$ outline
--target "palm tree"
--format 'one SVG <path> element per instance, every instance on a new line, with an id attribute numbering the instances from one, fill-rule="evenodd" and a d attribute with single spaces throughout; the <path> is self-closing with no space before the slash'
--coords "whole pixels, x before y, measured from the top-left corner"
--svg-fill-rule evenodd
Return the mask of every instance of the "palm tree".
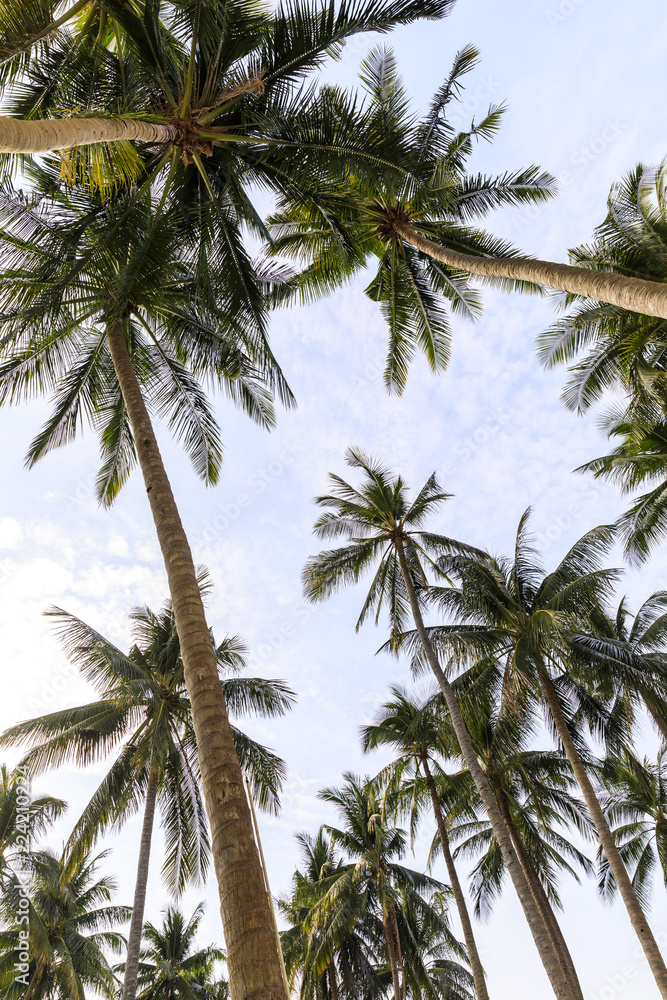
<path id="1" fill-rule="evenodd" d="M 125 940 L 114 928 L 130 919 L 130 908 L 109 904 L 116 883 L 108 876 L 96 878 L 96 867 L 105 854 L 94 857 L 84 851 L 75 857 L 65 854 L 60 858 L 48 851 L 38 851 L 29 856 L 29 880 L 27 884 L 14 876 L 4 890 L 0 900 L 3 928 L 0 932 L 0 988 L 6 1000 L 50 1000 L 55 997 L 71 1000 L 85 1000 L 85 991 L 90 988 L 110 997 L 115 989 L 116 981 L 104 953 L 105 949 L 120 952 Z M 23 915 L 29 912 L 29 933 L 26 941 Z M 20 960 L 19 976 L 16 968 L 17 952 Z"/>
<path id="2" fill-rule="evenodd" d="M 522 290 L 543 286 L 606 301 L 623 309 L 667 317 L 667 291 L 664 287 L 664 273 L 628 277 L 610 273 L 604 264 L 577 267 L 524 258 L 511 246 L 469 226 L 498 205 L 543 201 L 554 193 L 553 178 L 534 167 L 493 177 L 465 174 L 465 164 L 477 139 L 492 139 L 499 126 L 503 108 L 492 106 L 484 119 L 460 133 L 447 121 L 448 105 L 461 97 L 462 77 L 476 65 L 478 52 L 468 45 L 457 54 L 451 72 L 433 98 L 425 118 L 413 113 L 397 73 L 393 55 L 385 49 L 375 49 L 363 64 L 361 78 L 368 93 L 369 134 L 376 133 L 400 172 L 358 177 L 349 168 L 342 186 L 340 178 L 320 187 L 315 196 L 287 189 L 271 222 L 276 241 L 270 252 L 286 253 L 310 264 L 291 287 L 307 299 L 328 291 L 376 258 L 380 260 L 379 270 L 365 291 L 380 303 L 391 328 L 392 343 L 385 376 L 388 385 L 402 388 L 407 363 L 417 342 L 434 368 L 444 367 L 448 356 L 448 329 L 439 297 L 448 298 L 453 309 L 471 318 L 480 310 L 477 295 L 469 290 L 463 276 L 476 275 L 488 282 Z"/>
<path id="3" fill-rule="evenodd" d="M 414 800 L 422 773 L 437 826 L 440 843 L 464 936 L 478 1000 L 488 1000 L 488 992 L 483 968 L 477 947 L 465 897 L 451 852 L 449 835 L 443 814 L 436 780 L 445 777 L 437 757 L 447 754 L 442 729 L 442 698 L 429 697 L 419 702 L 410 699 L 405 690 L 397 686 L 391 686 L 391 700 L 384 703 L 373 724 L 362 727 L 362 745 L 365 752 L 382 746 L 389 748 L 396 754 L 392 764 L 385 768 L 378 777 L 400 788 L 405 775 L 411 778 L 411 806 Z"/>
<path id="4" fill-rule="evenodd" d="M 536 902 L 573 991 L 583 997 L 574 963 L 554 910 L 561 905 L 557 884 L 557 873 L 564 872 L 579 878 L 573 864 L 588 874 L 592 869 L 591 863 L 560 830 L 573 827 L 583 836 L 590 836 L 590 820 L 582 804 L 570 794 L 575 781 L 567 759 L 561 753 L 531 749 L 529 743 L 535 735 L 533 721 L 525 711 L 509 710 L 503 702 L 502 675 L 497 666 L 486 663 L 473 666 L 470 677 L 460 676 L 457 685 L 473 745 L 494 790 L 507 828 Z M 454 855 L 482 855 L 474 870 L 472 881 L 477 915 L 488 914 L 501 889 L 506 867 L 492 828 L 488 822 L 479 818 L 482 804 L 467 773 L 462 771 L 444 792 L 443 806 L 451 816 L 451 840 L 461 842 Z M 460 755 L 450 723 L 440 732 L 451 757 Z M 464 696 L 459 690 L 468 687 Z"/>
<path id="5" fill-rule="evenodd" d="M 663 744 L 655 761 L 645 758 L 641 763 L 629 750 L 619 757 L 608 757 L 603 763 L 601 776 L 608 793 L 603 801 L 606 815 L 613 826 L 613 834 L 626 866 L 633 869 L 632 881 L 635 891 L 646 907 L 650 904 L 651 880 L 656 868 L 662 875 L 663 882 L 667 885 L 667 750 Z M 618 889 L 608 863 L 601 856 L 599 887 L 604 898 L 612 899 Z"/>
<path id="6" fill-rule="evenodd" d="M 200 777 L 182 661 L 172 607 L 168 602 L 157 615 L 148 608 L 136 608 L 131 614 L 134 643 L 127 656 L 87 624 L 59 609 L 49 612 L 57 617 L 59 633 L 67 654 L 99 692 L 101 700 L 20 723 L 7 731 L 0 739 L 6 746 L 32 746 L 22 764 L 30 774 L 71 761 L 83 767 L 121 749 L 69 837 L 70 851 L 86 850 L 103 832 L 121 825 L 144 803 L 144 812 L 124 985 L 124 1000 L 134 1000 L 156 805 L 160 809 L 166 837 L 166 853 L 162 871 L 172 892 L 180 893 L 188 882 L 200 882 L 206 875 L 209 857 L 208 829 L 200 791 Z M 232 714 L 256 713 L 268 717 L 281 715 L 291 707 L 295 695 L 282 681 L 235 676 L 244 666 L 245 647 L 238 637 L 227 637 L 216 649 L 221 689 Z M 282 760 L 234 727 L 233 733 L 236 752 L 259 804 L 275 812 L 278 808 L 278 797 L 285 770 Z"/>
<path id="7" fill-rule="evenodd" d="M 182 912 L 171 906 L 165 910 L 161 928 L 147 922 L 143 932 L 146 945 L 142 952 L 139 970 L 139 997 L 143 1000 L 191 1000 L 195 997 L 219 990 L 212 980 L 215 963 L 224 960 L 225 956 L 221 950 L 213 946 L 194 951 L 195 939 L 203 913 L 203 907 L 201 903 L 187 922 Z M 122 963 L 115 971 L 123 972 L 125 967 Z"/>
<path id="8" fill-rule="evenodd" d="M 17 865 L 30 849 L 34 840 L 45 833 L 54 821 L 61 817 L 67 807 L 64 801 L 50 796 L 30 797 L 27 773 L 19 769 L 10 772 L 4 764 L 0 768 L 0 882 L 12 875 Z"/>
<path id="9" fill-rule="evenodd" d="M 56 390 L 56 415 L 31 456 L 72 438 L 82 418 L 100 428 L 105 462 L 99 485 L 102 497 L 112 497 L 138 457 L 166 568 L 180 641 L 209 819 L 234 1000 L 256 989 L 283 996 L 282 973 L 262 871 L 191 553 L 153 430 L 148 400 L 183 438 L 203 479 L 216 481 L 221 445 L 199 379 L 221 381 L 264 424 L 272 420 L 264 382 L 274 383 L 286 402 L 291 398 L 264 340 L 264 293 L 270 281 L 253 267 L 241 232 L 266 233 L 250 196 L 254 184 L 274 190 L 336 170 L 343 158 L 357 161 L 357 169 L 394 169 L 369 154 L 351 102 L 330 88 L 317 95 L 299 85 L 353 34 L 446 14 L 455 0 L 364 0 L 360 3 L 290 4 L 286 11 L 232 0 L 165 5 L 167 28 L 151 3 L 108 3 L 121 29 L 111 41 L 102 22 L 96 39 L 74 48 L 66 35 L 25 64 L 16 61 L 15 118 L 0 120 L 0 132 L 22 135 L 3 148 L 40 150 L 77 146 L 62 163 L 71 183 L 68 198 L 58 187 L 58 169 L 44 183 L 54 201 L 44 213 L 14 197 L 4 202 L 0 251 L 7 251 L 1 299 L 4 364 L 0 373 L 0 399 Z M 84 175 L 102 195 L 116 194 L 105 206 L 89 200 L 75 180 Z M 74 101 L 78 119 L 63 117 L 47 120 L 53 109 L 71 108 Z M 42 168 L 30 171 L 30 183 L 40 189 Z M 138 150 L 129 138 L 147 142 Z"/>
<path id="10" fill-rule="evenodd" d="M 458 586 L 431 588 L 431 595 L 453 623 L 427 629 L 428 638 L 442 654 L 472 661 L 491 652 L 503 668 L 503 685 L 513 705 L 530 705 L 545 712 L 555 730 L 582 792 L 603 849 L 662 996 L 667 998 L 667 969 L 613 837 L 586 766 L 587 754 L 582 736 L 582 718 L 573 718 L 572 709 L 576 702 L 598 727 L 604 724 L 603 706 L 597 707 L 593 693 L 620 676 L 625 687 L 632 685 L 635 675 L 643 687 L 652 671 L 654 684 L 662 684 L 662 668 L 647 657 L 634 657 L 629 649 L 622 658 L 617 643 L 595 634 L 595 624 L 619 574 L 616 570 L 602 569 L 602 559 L 613 543 L 614 531 L 606 526 L 595 528 L 577 541 L 553 572 L 545 574 L 528 531 L 529 510 L 520 520 L 513 560 L 499 559 L 473 551 L 441 556 L 439 563 L 441 574 L 458 580 Z M 421 651 L 421 635 L 415 632 L 409 639 L 414 651 Z"/>
<path id="11" fill-rule="evenodd" d="M 344 901 L 338 898 L 334 919 L 329 919 L 329 914 L 320 912 L 323 898 L 346 869 L 325 830 L 321 828 L 315 837 L 305 832 L 295 835 L 300 847 L 302 867 L 294 872 L 290 891 L 278 899 L 279 910 L 290 926 L 280 935 L 290 987 L 294 989 L 298 981 L 300 1000 L 339 1000 L 341 993 L 349 997 L 381 994 L 384 988 L 377 970 L 378 952 L 382 952 L 383 929 L 382 922 L 365 908 L 363 896 L 346 895 Z"/>
<path id="12" fill-rule="evenodd" d="M 318 797 L 336 806 L 344 824 L 341 828 L 325 825 L 334 845 L 340 847 L 350 860 L 342 869 L 318 906 L 323 912 L 334 911 L 350 897 L 363 900 L 368 909 L 374 909 L 381 918 L 384 930 L 386 952 L 391 973 L 394 998 L 400 1000 L 405 994 L 406 970 L 412 963 L 416 968 L 424 960 L 400 926 L 404 921 L 406 904 L 414 909 L 422 924 L 427 923 L 437 930 L 441 938 L 451 940 L 446 922 L 423 896 L 445 888 L 432 878 L 397 863 L 406 850 L 406 837 L 401 829 L 387 825 L 381 804 L 369 782 L 363 783 L 353 774 L 345 772 L 343 786 L 322 789 Z"/>
<path id="13" fill-rule="evenodd" d="M 444 697 L 461 751 L 487 812 L 547 974 L 557 997 L 575 997 L 564 976 L 546 926 L 540 914 L 499 809 L 493 790 L 475 754 L 457 698 L 437 656 L 424 623 L 422 610 L 428 590 L 426 567 L 434 568 L 436 559 L 447 551 L 463 551 L 468 547 L 449 538 L 423 530 L 425 522 L 449 496 L 442 491 L 434 473 L 410 503 L 405 484 L 399 475 L 392 479 L 388 470 L 356 449 L 350 449 L 346 456 L 347 465 L 362 470 L 363 480 L 358 489 L 331 473 L 332 494 L 318 497 L 316 503 L 327 510 L 314 526 L 318 537 L 347 537 L 349 545 L 323 552 L 308 561 L 303 574 L 306 597 L 312 601 L 322 600 L 345 584 L 358 582 L 362 573 L 378 566 L 357 622 L 357 630 L 373 610 L 377 622 L 384 607 L 388 609 L 391 625 L 390 647 L 397 649 L 410 612 L 416 625 L 420 647 Z"/>

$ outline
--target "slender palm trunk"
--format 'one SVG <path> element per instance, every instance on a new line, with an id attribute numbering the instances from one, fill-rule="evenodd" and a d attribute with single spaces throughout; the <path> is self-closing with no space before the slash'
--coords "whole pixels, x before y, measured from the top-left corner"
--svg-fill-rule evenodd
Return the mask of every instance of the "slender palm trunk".
<path id="1" fill-rule="evenodd" d="M 434 779 L 426 760 L 422 760 L 422 764 L 431 799 L 449 879 L 453 891 L 473 975 L 476 996 L 478 1000 L 489 1000 L 484 971 L 479 954 L 465 898 L 451 852 L 449 839 Z"/>
<path id="2" fill-rule="evenodd" d="M 133 905 L 128 942 L 123 991 L 123 1000 L 136 1000 L 138 970 L 149 869 L 151 846 L 158 786 L 158 771 L 151 770 L 147 789 Z"/>
<path id="3" fill-rule="evenodd" d="M 574 266 L 524 258 L 500 258 L 480 257 L 451 250 L 419 234 L 407 223 L 397 220 L 393 224 L 394 229 L 404 240 L 431 257 L 451 267 L 476 275 L 527 281 L 554 289 L 581 295 L 592 299 L 609 303 L 630 311 L 652 316 L 667 318 L 667 283 L 657 282 Z"/>
<path id="4" fill-rule="evenodd" d="M 499 793 L 497 797 L 503 818 L 510 835 L 519 859 L 534 897 L 558 955 L 573 992 L 579 999 L 584 1000 L 581 987 L 573 960 L 552 906 L 533 864 L 524 847 L 511 815 L 508 804 L 503 795 Z"/>
<path id="5" fill-rule="evenodd" d="M 34 993 L 38 981 L 39 973 L 39 968 L 36 968 L 34 972 L 27 990 L 24 1000 L 31 1000 Z"/>
<path id="6" fill-rule="evenodd" d="M 334 958 L 332 960 L 328 966 L 328 975 L 332 1000 L 339 1000 L 340 995 L 339 990 Z"/>
<path id="7" fill-rule="evenodd" d="M 667 1000 L 667 968 L 640 904 L 592 784 L 569 731 L 556 690 L 546 671 L 540 670 L 540 680 L 558 734 L 596 827 L 598 835 L 612 873 L 663 999 Z"/>
<path id="8" fill-rule="evenodd" d="M 428 663 L 434 674 L 445 699 L 462 754 L 481 798 L 525 915 L 541 959 L 555 995 L 558 999 L 579 1000 L 572 992 L 531 891 L 501 814 L 495 794 L 473 748 L 456 696 L 440 665 L 425 628 L 411 574 L 407 564 L 402 544 L 398 544 L 398 554 L 403 577 L 417 631 Z"/>
<path id="9" fill-rule="evenodd" d="M 102 142 L 111 142 L 121 140 L 136 140 L 149 143 L 172 143 L 178 136 L 178 129 L 172 125 L 152 123 L 128 119 L 80 118 L 26 121 L 0 115 L 0 152 L 33 154 L 66 149 Z"/>
<path id="10" fill-rule="evenodd" d="M 389 900 L 383 920 L 389 961 L 391 970 L 394 995 L 394 1000 L 402 1000 L 402 996 L 400 978 L 401 964 L 400 957 L 400 944 L 398 938 L 396 916 L 393 901 Z"/>
<path id="11" fill-rule="evenodd" d="M 107 340 L 130 423 L 166 569 L 192 714 L 207 813 L 211 828 L 213 857 L 218 884 L 229 971 L 231 1000 L 284 1000 L 284 987 L 271 910 L 252 826 L 252 821 L 220 681 L 217 664 L 191 554 L 141 390 L 134 371 L 120 322 L 107 327 Z"/>

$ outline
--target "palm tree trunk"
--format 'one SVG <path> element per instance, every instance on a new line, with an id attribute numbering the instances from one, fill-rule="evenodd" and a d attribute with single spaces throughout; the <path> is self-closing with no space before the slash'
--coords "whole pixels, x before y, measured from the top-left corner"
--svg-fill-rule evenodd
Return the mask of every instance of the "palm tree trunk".
<path id="1" fill-rule="evenodd" d="M 570 734 L 554 685 L 545 670 L 540 670 L 540 679 L 552 717 L 562 744 L 588 807 L 612 873 L 663 999 L 667 1000 L 667 968 L 640 904 L 592 784 Z"/>
<path id="2" fill-rule="evenodd" d="M 525 281 L 609 303 L 630 311 L 652 316 L 667 318 L 667 283 L 657 282 L 574 266 L 524 258 L 500 258 L 480 257 L 451 250 L 419 234 L 407 223 L 397 220 L 392 223 L 395 230 L 404 240 L 431 257 L 451 267 L 476 275 Z"/>
<path id="3" fill-rule="evenodd" d="M 394 1000 L 402 1000 L 401 984 L 400 983 L 399 946 L 396 924 L 396 920 L 393 901 L 390 899 L 383 920 L 389 961 L 391 970 L 394 995 Z"/>
<path id="4" fill-rule="evenodd" d="M 195 732 L 207 814 L 211 828 L 213 857 L 218 884 L 232 1000 L 259 997 L 263 1000 L 285 1000 L 282 974 L 271 910 L 252 826 L 252 821 L 219 677 L 217 664 L 190 549 L 166 473 L 150 419 L 119 322 L 107 326 L 107 340 L 130 423 L 167 574 Z"/>
<path id="5" fill-rule="evenodd" d="M 535 868 L 524 847 L 511 815 L 507 802 L 502 794 L 497 795 L 502 815 L 513 842 L 514 846 L 532 892 L 540 911 L 571 987 L 574 993 L 582 1000 L 583 996 L 576 969 L 566 942 L 550 901 L 539 878 Z"/>
<path id="6" fill-rule="evenodd" d="M 26 121 L 0 115 L 0 152 L 33 154 L 66 149 L 102 142 L 111 142 L 121 140 L 136 140 L 149 143 L 172 143 L 178 138 L 179 132 L 177 126 L 139 121 L 130 119 L 78 118 Z"/>
<path id="7" fill-rule="evenodd" d="M 334 958 L 328 965 L 328 975 L 332 1000 L 339 1000 L 340 995 L 339 992 L 337 976 Z"/>
<path id="8" fill-rule="evenodd" d="M 37 967 L 34 972 L 24 998 L 24 1000 L 31 1000 L 35 990 L 38 981 L 39 973 L 39 968 Z"/>
<path id="9" fill-rule="evenodd" d="M 136 1000 L 138 971 L 150 858 L 151 846 L 158 786 L 158 774 L 156 770 L 151 769 L 147 788 L 133 905 L 129 934 L 123 989 L 123 1000 Z"/>
<path id="10" fill-rule="evenodd" d="M 484 971 L 479 954 L 465 898 L 451 852 L 448 835 L 442 812 L 435 782 L 427 761 L 423 759 L 422 764 L 431 799 L 449 879 L 453 891 L 473 975 L 476 996 L 478 1000 L 489 1000 Z"/>
<path id="11" fill-rule="evenodd" d="M 496 797 L 487 777 L 478 760 L 471 741 L 455 694 L 441 667 L 425 628 L 411 574 L 404 553 L 403 546 L 400 542 L 397 547 L 402 574 L 417 631 L 428 663 L 434 674 L 445 699 L 462 754 L 481 798 L 525 915 L 541 959 L 555 995 L 558 999 L 578 1000 L 570 987 L 533 896 L 502 817 Z"/>

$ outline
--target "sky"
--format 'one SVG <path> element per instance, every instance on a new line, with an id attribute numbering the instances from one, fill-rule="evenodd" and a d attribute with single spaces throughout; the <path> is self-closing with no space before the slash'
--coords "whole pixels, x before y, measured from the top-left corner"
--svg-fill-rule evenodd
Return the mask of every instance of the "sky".
<path id="1" fill-rule="evenodd" d="M 326 490 L 328 472 L 346 473 L 344 451 L 353 444 L 386 461 L 416 488 L 435 470 L 452 496 L 432 527 L 500 554 L 511 552 L 518 519 L 532 505 L 532 525 L 547 568 L 554 566 L 573 541 L 594 525 L 616 520 L 625 502 L 616 489 L 571 471 L 606 447 L 593 414 L 577 418 L 559 402 L 564 372 L 542 370 L 534 354 L 535 339 L 555 318 L 556 301 L 484 291 L 485 314 L 474 326 L 454 318 L 452 359 L 448 371 L 436 378 L 416 359 L 403 397 L 388 397 L 381 382 L 387 334 L 377 307 L 365 298 L 362 279 L 322 303 L 274 314 L 271 341 L 300 405 L 294 412 L 281 412 L 274 432 L 264 433 L 220 398 L 217 409 L 226 447 L 223 473 L 216 489 L 205 489 L 163 427 L 157 431 L 196 561 L 207 566 L 214 582 L 208 610 L 216 635 L 239 634 L 249 643 L 251 673 L 285 679 L 299 695 L 295 710 L 279 721 L 246 720 L 242 725 L 286 759 L 289 770 L 280 818 L 259 818 L 273 894 L 286 891 L 299 856 L 293 834 L 336 819 L 330 807 L 317 799 L 318 788 L 338 783 L 343 772 L 375 773 L 385 758 L 361 754 L 358 728 L 372 719 L 392 683 L 415 687 L 406 662 L 375 653 L 387 635 L 384 626 L 353 629 L 364 593 L 361 587 L 313 607 L 303 601 L 299 577 L 305 560 L 320 548 L 311 531 L 317 513 L 312 498 Z M 477 147 L 470 169 L 493 173 L 538 164 L 559 178 L 561 195 L 538 209 L 506 209 L 489 218 L 487 228 L 537 257 L 560 261 L 603 220 L 609 187 L 639 162 L 655 165 L 667 154 L 665 107 L 667 10 L 659 0 L 538 0 L 459 0 L 451 17 L 400 29 L 381 40 L 394 48 L 407 91 L 421 110 L 446 74 L 458 49 L 471 42 L 481 50 L 481 65 L 469 76 L 460 121 L 483 114 L 489 103 L 507 103 L 503 126 L 494 143 Z M 48 411 L 41 400 L 0 414 L 0 568 L 3 690 L 0 702 L 0 729 L 38 714 L 92 699 L 92 692 L 68 665 L 42 612 L 53 604 L 79 616 L 124 649 L 129 645 L 128 613 L 137 604 L 159 607 L 167 596 L 166 581 L 140 477 L 136 473 L 110 512 L 98 508 L 92 488 L 97 467 L 97 445 L 90 432 L 27 472 L 23 465 L 26 448 Z M 564 880 L 562 926 L 579 972 L 586 1000 L 653 1000 L 658 996 L 622 905 L 600 903 L 593 881 Z M 489 921 L 475 926 L 493 1000 L 533 1000 L 551 993 L 512 889 L 508 884 Z M 48 841 L 58 849 L 104 772 L 102 765 L 85 773 L 65 768 L 42 778 L 34 787 L 65 798 L 71 807 Z M 118 901 L 131 903 L 140 831 L 139 816 L 103 845 L 113 850 L 102 866 L 118 878 Z M 626 571 L 619 589 L 635 606 L 667 582 L 663 556 L 659 551 L 639 573 Z M 207 903 L 200 941 L 222 941 L 214 877 L 206 886 L 188 891 L 182 903 L 188 914 L 202 898 Z M 377 37 L 356 37 L 322 78 L 350 84 Z M 156 836 L 146 916 L 155 923 L 169 899 L 159 879 L 161 838 Z M 650 921 L 667 955 L 667 895 L 657 884 Z M 432 828 L 425 826 L 407 863 L 423 869 Z M 640 743 L 651 754 L 658 743 L 647 725 Z M 464 881 L 471 864 L 460 863 Z"/>

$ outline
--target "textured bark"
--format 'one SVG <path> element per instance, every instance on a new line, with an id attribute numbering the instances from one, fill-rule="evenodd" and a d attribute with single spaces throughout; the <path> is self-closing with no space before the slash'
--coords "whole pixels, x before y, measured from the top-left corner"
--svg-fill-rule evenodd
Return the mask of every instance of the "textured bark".
<path id="1" fill-rule="evenodd" d="M 444 859 L 463 931 L 466 947 L 473 975 L 477 1000 L 489 1000 L 484 971 L 479 954 L 465 898 L 451 852 L 448 835 L 441 808 L 434 779 L 426 759 L 422 763 L 438 829 Z"/>
<path id="2" fill-rule="evenodd" d="M 133 905 L 129 934 L 123 989 L 123 1000 L 136 1000 L 138 970 L 149 869 L 152 837 L 158 785 L 158 775 L 156 771 L 151 771 L 147 788 Z"/>
<path id="3" fill-rule="evenodd" d="M 178 138 L 179 132 L 176 126 L 124 119 L 80 118 L 26 121 L 0 115 L 0 153 L 20 153 L 33 154 L 66 149 L 103 142 L 111 142 L 121 140 L 136 140 L 148 143 L 171 143 Z"/>
<path id="4" fill-rule="evenodd" d="M 657 282 L 574 266 L 524 258 L 500 258 L 480 257 L 451 250 L 419 234 L 408 224 L 398 220 L 393 223 L 394 229 L 404 240 L 431 257 L 449 266 L 475 275 L 526 281 L 554 289 L 581 295 L 645 315 L 667 318 L 667 283 Z"/>
<path id="5" fill-rule="evenodd" d="M 400 973 L 402 963 L 400 959 L 400 944 L 399 944 L 394 906 L 393 902 L 390 899 L 383 919 L 388 955 L 391 970 L 394 993 L 394 1000 L 402 1000 L 402 996 L 400 980 Z"/>
<path id="6" fill-rule="evenodd" d="M 573 960 L 550 901 L 546 893 L 533 864 L 524 847 L 512 817 L 507 802 L 500 793 L 497 797 L 505 823 L 509 832 L 519 859 L 536 902 L 558 955 L 565 974 L 575 995 L 584 1000 L 581 987 Z"/>
<path id="7" fill-rule="evenodd" d="M 667 1000 L 667 968 L 640 904 L 592 784 L 569 731 L 554 685 L 545 671 L 540 670 L 540 680 L 557 732 L 581 790 L 596 828 L 603 849 L 634 928 L 663 999 Z"/>
<path id="8" fill-rule="evenodd" d="M 403 577 L 413 617 L 426 659 L 435 676 L 446 702 L 463 757 L 479 793 L 521 904 L 542 962 L 556 997 L 577 1000 L 569 985 L 527 881 L 501 814 L 495 794 L 473 748 L 456 696 L 440 665 L 425 628 L 411 574 L 405 558 L 403 547 L 399 543 L 398 552 Z"/>
<path id="9" fill-rule="evenodd" d="M 107 328 L 107 339 L 129 419 L 167 573 L 193 721 L 207 813 L 211 829 L 213 857 L 218 884 L 232 1000 L 284 1000 L 284 989 L 270 903 L 265 889 L 263 872 L 253 834 L 251 817 L 218 672 L 218 668 L 190 550 L 161 457 L 149 415 L 132 364 L 120 323 Z"/>

